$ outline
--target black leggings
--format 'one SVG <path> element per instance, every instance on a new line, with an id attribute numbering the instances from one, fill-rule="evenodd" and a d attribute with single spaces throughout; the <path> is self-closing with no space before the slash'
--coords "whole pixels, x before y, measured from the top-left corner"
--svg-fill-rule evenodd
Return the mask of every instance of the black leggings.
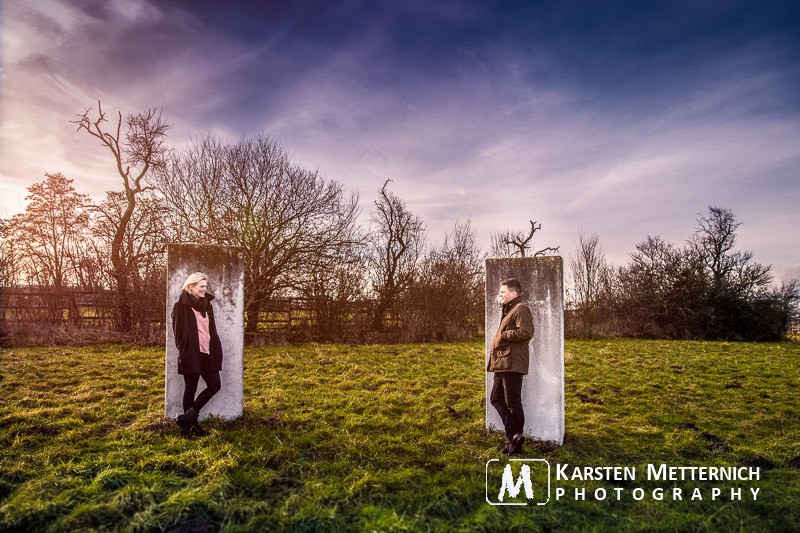
<path id="1" fill-rule="evenodd" d="M 198 413 L 206 405 L 215 394 L 221 390 L 221 385 L 220 374 L 217 370 L 212 372 L 194 373 L 184 374 L 185 389 L 183 399 L 183 404 L 184 412 L 188 411 L 193 406 Z M 195 395 L 201 375 L 206 384 L 206 388 L 195 399 Z"/>

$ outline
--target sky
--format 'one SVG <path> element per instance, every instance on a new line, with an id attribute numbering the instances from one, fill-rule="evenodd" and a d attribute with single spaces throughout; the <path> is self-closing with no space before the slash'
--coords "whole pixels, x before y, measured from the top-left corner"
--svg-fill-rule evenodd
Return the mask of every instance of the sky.
<path id="1" fill-rule="evenodd" d="M 232 141 L 262 133 L 277 141 L 298 163 L 359 193 L 365 220 L 384 180 L 426 224 L 430 241 L 435 243 L 456 220 L 470 219 L 485 249 L 493 231 L 528 229 L 530 219 L 541 223 L 535 247 L 558 246 L 565 258 L 574 253 L 579 232 L 598 235 L 609 261 L 620 265 L 647 235 L 658 235 L 680 247 L 697 227 L 697 218 L 714 205 L 732 210 L 740 222 L 738 248 L 753 251 L 755 261 L 773 265 L 776 281 L 800 276 L 800 2 L 696 0 L 652 1 L 310 1 L 220 2 L 209 0 L 1 0 L 0 11 L 0 218 L 24 210 L 26 187 L 57 171 L 73 179 L 77 189 L 97 200 L 122 187 L 109 153 L 69 121 L 99 101 L 111 115 L 159 108 L 172 125 L 168 144 L 179 151 L 205 133 Z"/>

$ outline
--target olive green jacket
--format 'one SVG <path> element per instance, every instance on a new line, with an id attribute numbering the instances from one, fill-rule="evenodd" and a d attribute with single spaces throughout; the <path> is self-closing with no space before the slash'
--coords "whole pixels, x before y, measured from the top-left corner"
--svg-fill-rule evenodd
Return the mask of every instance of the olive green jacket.
<path id="1" fill-rule="evenodd" d="M 529 366 L 529 341 L 533 338 L 534 330 L 532 314 L 527 304 L 518 297 L 504 305 L 505 314 L 491 343 L 487 371 L 496 372 L 518 372 L 527 375 Z"/>

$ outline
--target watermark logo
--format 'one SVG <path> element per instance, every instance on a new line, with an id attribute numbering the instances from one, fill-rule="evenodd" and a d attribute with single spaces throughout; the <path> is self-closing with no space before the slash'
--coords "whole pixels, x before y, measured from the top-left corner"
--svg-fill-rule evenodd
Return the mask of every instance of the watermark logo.
<path id="1" fill-rule="evenodd" d="M 491 459 L 486 464 L 486 501 L 491 505 L 511 505 L 515 506 L 538 505 L 546 505 L 550 499 L 550 464 L 544 459 L 519 459 L 513 458 L 504 462 L 499 459 Z"/>

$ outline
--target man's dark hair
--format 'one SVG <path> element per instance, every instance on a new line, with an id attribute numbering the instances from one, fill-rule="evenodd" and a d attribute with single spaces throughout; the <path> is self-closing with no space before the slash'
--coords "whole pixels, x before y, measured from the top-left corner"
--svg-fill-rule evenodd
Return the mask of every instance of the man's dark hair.
<path id="1" fill-rule="evenodd" d="M 515 278 L 509 278 L 501 282 L 501 285 L 505 286 L 509 289 L 513 291 L 518 295 L 520 295 L 522 291 L 521 285 L 519 281 Z"/>

